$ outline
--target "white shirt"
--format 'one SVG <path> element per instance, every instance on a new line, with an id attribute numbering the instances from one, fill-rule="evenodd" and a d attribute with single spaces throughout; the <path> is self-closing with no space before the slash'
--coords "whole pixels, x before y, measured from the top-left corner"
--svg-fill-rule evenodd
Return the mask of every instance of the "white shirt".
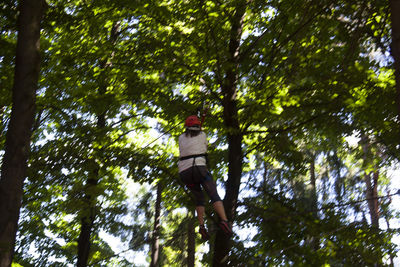
<path id="1" fill-rule="evenodd" d="M 189 134 L 188 136 L 184 133 L 179 136 L 179 145 L 180 157 L 183 157 L 198 154 L 205 154 L 207 151 L 207 143 L 206 134 L 202 131 L 196 136 L 191 137 Z M 179 160 L 178 165 L 179 173 L 193 166 L 193 157 L 185 160 Z M 205 157 L 195 157 L 195 165 L 200 166 L 206 166 L 206 161 Z"/>

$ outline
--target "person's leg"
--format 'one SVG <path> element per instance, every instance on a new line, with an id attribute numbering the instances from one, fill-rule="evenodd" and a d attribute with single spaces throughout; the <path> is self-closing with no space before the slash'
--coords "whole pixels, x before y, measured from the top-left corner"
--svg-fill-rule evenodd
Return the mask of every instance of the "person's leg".
<path id="1" fill-rule="evenodd" d="M 205 200 L 204 196 L 203 191 L 199 183 L 195 181 L 196 175 L 196 173 L 194 168 L 190 168 L 190 169 L 184 171 L 180 173 L 181 180 L 190 191 L 192 195 L 196 205 L 196 211 L 198 215 L 198 219 L 199 217 L 199 213 L 203 219 L 204 217 L 204 208 Z M 204 221 L 204 219 L 201 220 Z"/>
<path id="2" fill-rule="evenodd" d="M 195 170 L 192 168 L 180 174 L 181 177 L 186 186 L 191 192 L 194 197 L 193 199 L 194 199 L 196 206 L 196 213 L 199 224 L 199 232 L 203 240 L 207 240 L 209 239 L 209 235 L 204 225 L 204 221 L 205 207 L 204 208 L 205 200 L 204 195 L 202 190 L 200 184 L 196 182 L 196 174 Z"/>
<path id="3" fill-rule="evenodd" d="M 233 233 L 230 225 L 227 218 L 223 203 L 220 198 L 217 191 L 216 185 L 211 176 L 208 172 L 207 172 L 202 183 L 203 188 L 204 188 L 211 200 L 213 204 L 213 207 L 216 212 L 220 218 L 221 220 L 219 224 L 220 228 L 223 230 L 226 235 L 231 236 Z"/>
<path id="4" fill-rule="evenodd" d="M 196 206 L 196 212 L 199 224 L 200 225 L 204 225 L 204 221 L 205 207 L 203 206 Z"/>
<path id="5" fill-rule="evenodd" d="M 227 218 L 223 204 L 218 194 L 215 182 L 214 181 L 208 172 L 207 172 L 203 180 L 202 185 L 207 194 L 211 200 L 214 209 L 220 218 L 222 220 L 227 221 Z"/>
<path id="6" fill-rule="evenodd" d="M 215 201 L 213 204 L 213 207 L 216 212 L 220 218 L 220 219 L 224 221 L 228 221 L 223 204 L 223 203 L 220 199 L 219 201 Z"/>
<path id="7" fill-rule="evenodd" d="M 198 185 L 188 186 L 188 187 L 194 196 L 196 201 L 196 213 L 199 224 L 199 232 L 201 236 L 201 238 L 205 241 L 209 239 L 209 235 L 205 226 L 204 225 L 204 220 L 205 208 L 204 203 L 205 203 L 204 199 L 204 195 L 201 189 L 200 185 L 196 184 Z"/>
<path id="8" fill-rule="evenodd" d="M 196 211 L 199 224 L 199 232 L 203 240 L 208 240 L 210 236 L 209 235 L 205 226 L 204 225 L 204 221 L 205 207 L 203 206 L 198 205 L 197 207 L 196 205 Z"/>

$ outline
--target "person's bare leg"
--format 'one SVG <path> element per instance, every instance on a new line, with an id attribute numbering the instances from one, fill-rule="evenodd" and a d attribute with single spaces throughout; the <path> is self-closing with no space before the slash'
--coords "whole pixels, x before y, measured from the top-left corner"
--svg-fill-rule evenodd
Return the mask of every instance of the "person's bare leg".
<path id="1" fill-rule="evenodd" d="M 223 230 L 226 235 L 230 237 L 233 233 L 232 230 L 232 226 L 228 222 L 223 204 L 223 202 L 221 201 L 217 201 L 213 203 L 213 206 L 215 210 L 219 216 L 221 220 L 219 224 L 219 227 Z"/>
<path id="2" fill-rule="evenodd" d="M 204 225 L 204 221 L 205 207 L 203 206 L 196 206 L 196 210 L 198 221 L 200 225 Z"/>
<path id="3" fill-rule="evenodd" d="M 217 201 L 213 203 L 213 207 L 216 212 L 219 216 L 221 220 L 226 221 L 228 221 L 227 218 L 223 204 L 223 202 L 221 201 Z"/>
<path id="4" fill-rule="evenodd" d="M 197 218 L 198 218 L 199 226 L 199 232 L 201 236 L 201 237 L 204 241 L 209 240 L 209 236 L 210 237 L 207 231 L 207 230 L 204 225 L 204 221 L 205 207 L 203 206 L 196 206 Z"/>

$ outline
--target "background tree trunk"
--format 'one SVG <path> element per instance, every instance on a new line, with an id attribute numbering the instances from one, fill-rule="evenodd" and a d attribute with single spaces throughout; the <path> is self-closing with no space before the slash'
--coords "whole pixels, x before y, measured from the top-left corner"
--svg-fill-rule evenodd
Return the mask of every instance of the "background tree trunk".
<path id="1" fill-rule="evenodd" d="M 90 240 L 93 227 L 96 216 L 96 208 L 97 196 L 92 193 L 96 191 L 94 189 L 98 183 L 99 168 L 97 165 L 91 173 L 91 178 L 90 176 L 87 182 L 87 186 L 85 196 L 85 205 L 88 205 L 82 209 L 83 215 L 81 219 L 81 226 L 80 233 L 78 241 L 78 252 L 77 267 L 83 267 L 87 266 L 90 250 L 91 242 Z M 94 161 L 92 164 L 98 165 Z"/>
<path id="2" fill-rule="evenodd" d="M 193 211 L 190 211 L 190 212 L 187 229 L 188 240 L 187 247 L 187 267 L 194 267 L 195 265 L 195 226 L 194 221 L 195 219 L 193 215 Z"/>
<path id="3" fill-rule="evenodd" d="M 228 149 L 228 178 L 225 187 L 226 193 L 223 201 L 227 217 L 230 222 L 233 222 L 235 218 L 242 170 L 243 153 L 242 152 L 242 141 L 243 137 L 241 132 L 237 104 L 236 100 L 238 76 L 237 74 L 240 42 L 243 24 L 243 18 L 245 11 L 245 0 L 241 3 L 237 7 L 231 22 L 231 34 L 229 42 L 229 63 L 227 68 L 224 82 L 221 86 L 223 94 L 224 120 L 227 131 Z M 220 229 L 216 236 L 213 261 L 213 266 L 218 267 L 228 265 L 227 257 L 231 247 L 231 241 Z"/>
<path id="4" fill-rule="evenodd" d="M 81 226 L 80 235 L 78 241 L 78 252 L 77 267 L 85 267 L 88 263 L 90 252 L 91 241 L 90 241 L 96 216 L 97 196 L 95 188 L 98 186 L 101 166 L 96 162 L 96 158 L 102 161 L 104 156 L 102 150 L 94 153 L 93 158 L 88 160 L 90 168 L 89 171 L 89 175 L 87 182 L 87 186 L 85 189 L 85 203 L 86 205 L 82 210 Z M 106 126 L 106 115 L 108 106 L 103 108 L 105 109 L 97 115 L 97 123 L 96 128 L 100 130 L 102 133 Z M 99 95 L 100 97 L 105 95 L 107 90 L 107 75 L 104 74 L 99 82 Z M 115 44 L 119 29 L 119 23 L 115 23 L 111 30 L 110 37 L 111 44 Z M 105 60 L 100 64 L 103 71 L 112 66 L 111 63 Z M 113 51 L 109 59 L 111 60 L 113 56 Z"/>
<path id="5" fill-rule="evenodd" d="M 379 171 L 375 170 L 364 174 L 364 179 L 366 186 L 366 197 L 368 205 L 371 221 L 371 225 L 379 229 L 379 213 L 378 190 L 378 185 Z M 368 165 L 368 161 L 370 161 L 371 154 L 369 146 L 370 146 L 370 142 L 367 136 L 363 134 L 362 139 L 362 146 L 363 150 L 364 164 Z"/>
<path id="6" fill-rule="evenodd" d="M 5 150 L 1 171 L 0 188 L 0 233 L 0 266 L 5 267 L 11 265 L 15 242 L 19 215 L 23 193 L 23 185 L 26 173 L 27 161 L 30 148 L 30 142 L 35 112 L 36 93 L 40 69 L 40 25 L 45 6 L 45 0 L 24 0 L 19 2 L 18 34 L 14 81 L 12 101 L 13 105 L 9 124 L 6 137 Z"/>
<path id="7" fill-rule="evenodd" d="M 151 253 L 151 260 L 150 267 L 155 267 L 159 266 L 159 258 L 160 250 L 159 246 L 160 232 L 161 221 L 160 217 L 161 211 L 161 203 L 162 191 L 162 187 L 159 182 L 157 186 L 157 193 L 155 206 L 154 225 L 152 236 Z"/>
<path id="8" fill-rule="evenodd" d="M 379 219 L 380 217 L 379 212 L 378 191 L 378 182 L 379 172 L 375 171 L 368 174 L 365 174 L 364 177 L 366 184 L 366 196 L 368 204 L 371 221 L 371 225 L 377 228 L 379 228 Z"/>
<path id="9" fill-rule="evenodd" d="M 316 157 L 314 153 L 312 153 L 310 163 L 310 186 L 311 184 L 310 193 L 310 202 L 311 200 L 310 210 L 316 220 L 318 217 L 318 198 L 316 182 L 315 163 Z M 320 244 L 319 246 L 320 240 L 316 237 L 311 237 L 310 239 L 310 243 L 314 251 L 318 251 Z"/>
<path id="10" fill-rule="evenodd" d="M 316 183 L 315 163 L 315 156 L 316 155 L 312 154 L 310 164 L 310 183 L 311 187 L 310 190 L 311 206 L 311 210 L 314 216 L 318 216 L 318 210 L 317 212 L 318 204 L 317 190 Z"/>
<path id="11" fill-rule="evenodd" d="M 391 53 L 393 57 L 394 61 L 395 71 L 396 86 L 397 94 L 397 102 L 399 121 L 400 119 L 400 0 L 390 0 L 389 2 L 390 4 L 391 12 L 392 32 L 392 36 Z"/>
<path id="12" fill-rule="evenodd" d="M 101 167 L 97 161 L 96 163 L 96 159 L 102 159 L 102 154 L 101 150 L 96 153 L 95 151 L 92 159 L 88 159 L 88 163 L 89 169 L 88 171 L 89 175 L 86 186 L 84 194 L 85 201 L 82 209 L 81 226 L 80 233 L 78 241 L 78 252 L 77 267 L 83 267 L 87 266 L 89 258 L 91 242 L 90 240 L 94 224 L 96 218 L 97 194 L 95 189 L 98 185 Z M 105 111 L 97 116 L 97 127 L 100 131 L 106 127 L 106 111 Z M 106 92 L 106 83 L 107 82 L 103 81 L 103 85 L 100 87 L 99 92 L 100 95 L 104 95 Z M 102 67 L 106 68 L 105 62 Z"/>

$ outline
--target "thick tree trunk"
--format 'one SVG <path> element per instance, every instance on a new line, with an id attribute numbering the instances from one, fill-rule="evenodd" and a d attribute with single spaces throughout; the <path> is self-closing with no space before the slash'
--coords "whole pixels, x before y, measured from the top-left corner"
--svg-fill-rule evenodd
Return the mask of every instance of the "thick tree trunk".
<path id="1" fill-rule="evenodd" d="M 78 241 L 78 252 L 77 267 L 83 267 L 87 266 L 88 258 L 89 260 L 90 246 L 91 245 L 90 238 L 91 234 L 94 220 L 95 219 L 95 215 L 92 210 L 90 215 L 81 219 L 81 226 L 80 233 Z"/>
<path id="2" fill-rule="evenodd" d="M 86 267 L 88 263 L 90 253 L 91 241 L 91 236 L 96 216 L 97 196 L 95 188 L 98 186 L 99 177 L 100 173 L 100 166 L 93 158 L 87 162 L 90 167 L 89 174 L 85 191 L 85 205 L 82 209 L 81 222 L 81 226 L 80 233 L 78 241 L 78 250 L 77 267 Z M 105 128 L 106 124 L 105 113 L 98 116 L 97 127 L 99 129 Z M 95 158 L 101 158 L 101 152 L 93 157 Z M 106 93 L 101 90 L 100 94 Z"/>
<path id="3" fill-rule="evenodd" d="M 187 257 L 187 267 L 194 267 L 195 265 L 195 225 L 194 221 L 195 219 L 193 215 L 193 211 L 189 213 L 191 214 L 190 215 L 188 223 L 187 236 L 188 234 L 187 252 L 188 256 Z"/>
<path id="4" fill-rule="evenodd" d="M 236 99 L 238 76 L 237 71 L 238 65 L 240 41 L 242 33 L 243 21 L 245 10 L 245 0 L 237 6 L 235 14 L 232 18 L 231 25 L 231 34 L 229 44 L 229 64 L 226 70 L 225 79 L 221 85 L 223 96 L 224 120 L 227 131 L 228 149 L 228 178 L 225 185 L 226 194 L 223 201 L 227 217 L 229 221 L 233 222 L 235 218 L 241 178 L 242 172 L 242 163 L 243 159 L 242 146 L 242 139 L 243 139 L 238 116 L 238 111 Z M 220 229 L 216 236 L 214 249 L 213 266 L 216 267 L 228 266 L 229 263 L 227 259 L 231 246 L 231 241 Z"/>
<path id="5" fill-rule="evenodd" d="M 159 254 L 160 250 L 159 243 L 160 236 L 161 218 L 160 220 L 161 208 L 162 187 L 159 183 L 157 186 L 157 193 L 155 207 L 154 223 L 153 230 L 152 238 L 151 251 L 151 260 L 150 267 L 158 267 L 159 265 Z"/>
<path id="6" fill-rule="evenodd" d="M 11 266 L 12 259 L 14 248 L 21 202 L 23 194 L 23 184 L 26 173 L 27 161 L 30 148 L 30 142 L 35 112 L 36 93 L 40 69 L 40 53 L 39 49 L 40 31 L 40 24 L 45 6 L 45 0 L 25 0 L 20 1 L 18 23 L 18 34 L 13 94 L 12 99 L 13 103 L 10 121 L 6 137 L 5 150 L 1 171 L 0 188 L 0 264 L 1 267 Z"/>
<path id="7" fill-rule="evenodd" d="M 90 166 L 89 175 L 86 186 L 85 191 L 85 205 L 82 209 L 80 234 L 78 240 L 78 250 L 77 267 L 86 267 L 88 263 L 90 253 L 91 241 L 91 236 L 93 229 L 94 224 L 96 217 L 97 196 L 95 188 L 98 186 L 99 177 L 100 173 L 100 167 L 98 163 L 93 159 L 88 160 L 88 165 Z M 106 125 L 105 113 L 98 115 L 97 122 L 97 129 L 104 129 Z M 101 150 L 98 155 L 94 155 L 94 158 L 101 158 L 102 156 Z M 100 94 L 105 94 L 105 87 L 100 89 Z"/>
<path id="8" fill-rule="evenodd" d="M 395 71 L 396 86 L 397 92 L 397 97 L 398 117 L 400 121 L 400 0 L 390 0 L 389 2 L 390 4 L 391 12 L 392 32 L 392 36 L 391 53 L 393 57 L 394 61 Z"/>
<path id="9" fill-rule="evenodd" d="M 85 205 L 82 209 L 83 214 L 81 218 L 81 226 L 80 233 L 78 241 L 78 250 L 77 267 L 86 267 L 89 259 L 91 242 L 90 240 L 93 227 L 96 216 L 96 208 L 97 196 L 91 192 L 95 192 L 94 188 L 98 185 L 98 178 L 99 170 L 96 166 L 96 169 L 91 172 L 91 176 L 88 180 L 85 195 Z"/>
<path id="10" fill-rule="evenodd" d="M 398 120 L 400 121 L 400 0 L 389 0 L 391 12 L 392 34 L 391 53 L 394 60 L 395 74 L 396 85 L 397 97 Z M 393 260 L 391 256 L 391 262 L 393 266 Z"/>

